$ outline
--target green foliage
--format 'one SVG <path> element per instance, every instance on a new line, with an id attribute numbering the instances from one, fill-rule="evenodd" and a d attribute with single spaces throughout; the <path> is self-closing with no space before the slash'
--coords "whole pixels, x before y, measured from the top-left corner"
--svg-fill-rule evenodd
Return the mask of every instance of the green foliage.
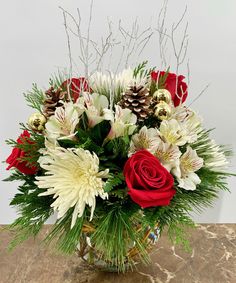
<path id="1" fill-rule="evenodd" d="M 151 72 L 155 70 L 155 67 L 151 68 L 148 69 L 147 67 L 148 61 L 144 61 L 141 63 L 136 67 L 135 68 L 133 72 L 134 78 L 142 77 L 146 77 L 148 78 L 150 76 Z"/>
<path id="2" fill-rule="evenodd" d="M 78 140 L 76 145 L 74 146 L 76 147 L 80 147 L 84 149 L 89 150 L 91 152 L 95 152 L 98 156 L 104 152 L 104 148 L 96 144 L 96 142 L 92 140 L 88 132 L 81 129 L 78 129 L 76 136 L 78 137 Z"/>
<path id="3" fill-rule="evenodd" d="M 111 128 L 110 121 L 105 120 L 96 125 L 88 131 L 88 134 L 93 141 L 97 144 L 101 146 L 103 145 L 104 140 L 107 136 L 110 131 Z"/>
<path id="4" fill-rule="evenodd" d="M 111 191 L 116 187 L 119 185 L 123 184 L 124 180 L 124 176 L 122 172 L 120 172 L 116 174 L 109 174 L 109 176 L 106 182 L 104 187 L 104 191 L 109 193 Z"/>
<path id="5" fill-rule="evenodd" d="M 62 83 L 67 80 L 69 76 L 67 74 L 64 70 L 64 72 L 58 70 L 58 72 L 51 76 L 51 79 L 50 77 L 49 82 L 50 86 L 54 88 L 55 89 L 59 89 L 57 88 L 61 87 Z"/>
<path id="6" fill-rule="evenodd" d="M 157 82 L 153 80 L 151 81 L 150 88 L 150 94 L 153 95 L 157 89 L 161 89 L 166 87 L 166 80 L 168 76 L 169 72 L 169 67 L 164 74 L 163 76 L 159 77 Z"/>
<path id="7" fill-rule="evenodd" d="M 120 137 L 113 139 L 107 143 L 106 148 L 106 150 L 110 153 L 108 154 L 109 158 L 110 159 L 116 159 L 120 160 L 126 158 L 127 158 L 129 148 L 130 144 L 130 137 L 128 136 L 123 136 L 125 137 Z"/>
<path id="8" fill-rule="evenodd" d="M 29 107 L 33 108 L 42 113 L 42 108 L 45 97 L 44 92 L 36 86 L 38 85 L 33 83 L 32 90 L 24 94 L 24 96 L 28 106 L 31 106 Z"/>
<path id="9" fill-rule="evenodd" d="M 86 210 L 82 217 L 78 218 L 73 228 L 71 230 L 71 222 L 72 218 L 73 208 L 71 208 L 65 215 L 64 217 L 56 221 L 56 223 L 54 224 L 52 229 L 44 241 L 47 244 L 52 244 L 52 243 L 56 244 L 56 248 L 60 251 L 67 254 L 71 254 L 75 252 L 77 246 L 82 232 L 83 223 L 86 218 Z"/>
<path id="10" fill-rule="evenodd" d="M 16 206 L 19 212 L 20 216 L 10 225 L 10 229 L 13 229 L 16 233 L 14 238 L 10 244 L 9 248 L 12 249 L 17 245 L 22 242 L 33 236 L 34 237 L 38 234 L 46 220 L 52 215 L 53 211 L 50 206 L 53 200 L 52 197 L 40 197 L 37 195 L 43 191 L 37 187 L 34 182 L 35 181 L 34 177 L 29 175 L 27 176 L 23 174 L 18 172 L 14 172 L 10 177 L 4 181 L 23 181 L 23 183 L 18 189 L 18 193 L 15 195 L 10 204 L 12 206 Z"/>
<path id="11" fill-rule="evenodd" d="M 119 271 L 125 271 L 125 263 L 127 262 L 132 265 L 132 261 L 129 261 L 129 258 L 126 257 L 127 251 L 132 247 L 132 243 L 136 242 L 136 248 L 138 249 L 139 255 L 144 261 L 148 262 L 148 256 L 145 248 L 145 244 L 142 242 L 142 238 L 143 234 L 140 232 L 138 232 L 138 226 L 140 218 L 133 209 L 128 210 L 121 206 L 112 206 L 109 210 L 97 223 L 96 231 L 91 235 L 91 241 L 95 248 L 108 263 L 112 266 L 117 266 Z"/>
<path id="12" fill-rule="evenodd" d="M 158 223 L 162 232 L 165 226 L 167 227 L 169 236 L 172 241 L 177 244 L 182 244 L 186 250 L 190 250 L 185 229 L 188 227 L 194 227 L 194 223 L 188 213 L 195 212 L 201 212 L 208 207 L 212 205 L 221 190 L 228 190 L 227 183 L 227 177 L 232 176 L 232 174 L 223 172 L 215 172 L 203 167 L 198 172 L 201 182 L 194 191 L 183 190 L 183 189 L 176 187 L 176 194 L 171 201 L 169 206 L 160 207 L 152 208 L 148 208 L 144 210 L 146 221 L 150 226 L 155 227 L 156 223 Z"/>
<path id="13" fill-rule="evenodd" d="M 165 88 L 166 82 L 166 80 L 169 74 L 169 68 L 170 70 L 169 66 L 163 76 L 159 77 L 158 82 L 158 88 L 161 89 L 161 88 Z"/>
<path id="14" fill-rule="evenodd" d="M 22 138 L 21 141 L 23 143 L 18 143 L 18 142 L 12 139 L 7 140 L 6 143 L 11 146 L 14 147 L 18 148 L 24 151 L 25 155 L 19 158 L 19 161 L 25 161 L 29 167 L 34 166 L 37 164 L 38 159 L 40 155 L 39 150 L 43 148 L 44 148 L 44 139 L 45 139 L 43 135 L 35 132 L 28 128 L 23 124 L 20 124 L 22 130 L 27 130 L 30 134 L 30 138 L 26 137 Z"/>

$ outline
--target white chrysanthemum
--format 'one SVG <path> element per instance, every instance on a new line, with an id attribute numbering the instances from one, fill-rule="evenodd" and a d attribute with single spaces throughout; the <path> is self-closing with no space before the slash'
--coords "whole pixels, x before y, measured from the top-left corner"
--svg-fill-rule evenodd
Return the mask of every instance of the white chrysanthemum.
<path id="1" fill-rule="evenodd" d="M 109 74 L 105 74 L 101 72 L 96 72 L 92 75 L 90 76 L 89 80 L 89 84 L 93 90 L 95 92 L 100 93 L 104 93 L 109 94 L 112 89 L 115 93 L 117 89 L 118 90 L 125 90 L 133 80 L 133 70 L 130 68 L 123 70 L 121 73 L 115 74 L 111 72 Z"/>
<path id="2" fill-rule="evenodd" d="M 72 102 L 67 102 L 69 103 L 64 103 L 64 105 L 55 109 L 55 114 L 51 116 L 45 126 L 46 130 L 46 136 L 49 140 L 54 141 L 55 141 L 60 138 L 73 138 L 75 134 L 75 129 L 79 122 L 79 116 L 83 113 L 79 111 L 78 112 L 78 107 L 73 104 Z"/>
<path id="3" fill-rule="evenodd" d="M 157 129 L 153 128 L 149 128 L 149 129 L 145 126 L 143 126 L 138 133 L 132 136 L 132 138 L 129 151 L 129 156 L 130 156 L 139 150 L 145 149 L 152 153 L 154 153 L 160 141 L 160 138 Z"/>
<path id="4" fill-rule="evenodd" d="M 179 165 L 180 160 L 179 159 L 181 155 L 181 151 L 180 151 L 178 146 L 169 144 L 162 141 L 160 141 L 153 154 L 157 157 L 164 167 L 170 172 L 172 169 L 173 168 L 178 167 Z"/>
<path id="5" fill-rule="evenodd" d="M 188 138 L 186 132 L 186 131 L 178 121 L 174 119 L 170 119 L 172 120 L 163 120 L 160 126 L 159 133 L 162 138 L 167 143 L 179 146 L 185 145 L 188 140 Z"/>
<path id="6" fill-rule="evenodd" d="M 179 185 L 178 186 L 187 190 L 195 190 L 197 184 L 200 184 L 201 180 L 195 172 L 199 170 L 203 165 L 203 159 L 198 156 L 196 152 L 196 150 L 194 150 L 189 146 L 188 146 L 186 151 L 180 158 L 180 162 L 179 167 L 177 167 L 172 171 L 175 176 L 176 176 L 179 183 Z"/>
<path id="7" fill-rule="evenodd" d="M 93 127 L 97 124 L 104 120 L 106 120 L 110 118 L 111 117 L 107 116 L 107 112 L 112 112 L 108 109 L 108 105 L 109 103 L 107 97 L 103 95 L 96 93 L 91 94 L 86 92 L 85 92 L 79 97 L 78 101 L 78 105 L 84 105 L 85 109 L 85 112 L 88 118 L 88 125 L 89 127 Z"/>
<path id="8" fill-rule="evenodd" d="M 219 145 L 213 140 L 212 139 L 208 145 L 209 147 L 207 152 L 205 153 L 208 155 L 206 159 L 205 160 L 204 166 L 212 170 L 224 170 L 228 167 L 229 163 L 224 153 Z"/>
<path id="9" fill-rule="evenodd" d="M 40 166 L 47 171 L 46 172 L 45 176 L 39 176 L 36 183 L 39 188 L 47 190 L 39 195 L 40 196 L 53 195 L 56 200 L 51 205 L 58 214 L 58 218 L 63 217 L 70 208 L 74 206 L 74 209 L 72 217 L 71 228 L 75 225 L 77 218 L 82 216 L 86 205 L 91 207 L 90 221 L 93 217 L 96 203 L 96 197 L 99 196 L 103 199 L 107 198 L 108 194 L 104 192 L 103 185 L 104 187 L 104 182 L 102 178 L 107 178 L 109 170 L 101 171 L 99 173 L 99 159 L 95 153 L 92 154 L 88 151 L 80 148 L 74 149 L 72 148 L 66 149 L 59 147 L 55 149 L 49 149 L 46 155 L 39 159 Z"/>
<path id="10" fill-rule="evenodd" d="M 130 109 L 122 109 L 119 105 L 115 105 L 115 113 L 111 118 L 111 129 L 107 137 L 107 139 L 112 139 L 123 136 L 128 135 L 132 135 L 134 131 L 136 128 L 137 117 L 135 114 L 134 115 Z"/>

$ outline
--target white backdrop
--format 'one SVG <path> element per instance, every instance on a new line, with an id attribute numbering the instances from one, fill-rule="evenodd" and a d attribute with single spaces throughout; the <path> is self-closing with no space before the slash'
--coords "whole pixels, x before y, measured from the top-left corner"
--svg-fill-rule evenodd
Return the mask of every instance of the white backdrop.
<path id="1" fill-rule="evenodd" d="M 5 160 L 11 151 L 4 143 L 5 138 L 15 138 L 20 134 L 18 123 L 26 121 L 32 110 L 25 105 L 22 93 L 30 88 L 32 82 L 36 82 L 41 86 L 46 88 L 49 76 L 56 71 L 58 67 L 66 67 L 68 63 L 66 40 L 63 24 L 63 18 L 58 6 L 62 6 L 67 10 L 73 12 L 77 6 L 82 9 L 82 15 L 86 19 L 88 15 L 89 1 L 81 0 L 56 0 L 52 1 L 44 0 L 39 1 L 31 0 L 2 1 L 0 12 L 0 64 L 1 68 L 0 83 L 1 88 L 0 93 L 0 142 L 1 146 L 0 155 L 0 160 Z M 235 69 L 236 61 L 236 26 L 235 22 L 236 14 L 236 0 L 217 1 L 213 0 L 200 0 L 196 1 L 184 0 L 169 0 L 168 17 L 170 22 L 180 16 L 186 4 L 189 6 L 187 16 L 189 23 L 190 47 L 189 51 L 191 74 L 191 82 L 189 94 L 190 101 L 197 96 L 206 83 L 211 82 L 209 90 L 192 107 L 198 110 L 205 119 L 205 125 L 210 128 L 216 127 L 213 136 L 218 143 L 231 144 L 236 152 L 236 73 Z M 105 0 L 94 0 L 94 13 L 91 33 L 100 38 L 107 28 L 106 21 L 107 17 L 117 23 L 120 17 L 125 24 L 129 25 L 138 17 L 140 23 L 146 25 L 155 20 L 160 8 L 160 1 L 154 0 L 139 1 L 135 0 L 121 0 L 117 1 Z M 200 216 L 194 215 L 195 220 L 199 222 L 236 222 L 236 178 L 231 178 L 229 182 L 231 193 L 222 193 L 212 209 L 208 209 Z M 9 207 L 9 201 L 16 192 L 16 184 L 1 182 L 0 191 L 0 224 L 10 223 L 16 216 L 15 210 Z M 154 44 L 146 49 L 145 55 L 152 65 L 158 65 L 159 61 L 157 48 Z M 8 174 L 5 170 L 5 164 L 1 164 L 0 179 L 6 178 Z M 236 171 L 236 159 L 233 159 L 231 171 Z"/>

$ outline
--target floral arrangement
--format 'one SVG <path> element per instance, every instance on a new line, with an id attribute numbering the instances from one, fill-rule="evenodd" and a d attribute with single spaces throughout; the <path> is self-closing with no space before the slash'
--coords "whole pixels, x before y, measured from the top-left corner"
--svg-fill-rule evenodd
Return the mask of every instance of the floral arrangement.
<path id="1" fill-rule="evenodd" d="M 66 253 L 73 253 L 78 246 L 82 258 L 87 248 L 95 250 L 100 259 L 124 272 L 126 264 L 132 265 L 135 256 L 148 261 L 148 249 L 166 226 L 171 239 L 187 245 L 183 227 L 195 225 L 188 214 L 195 210 L 199 211 L 211 204 L 220 190 L 227 190 L 226 177 L 231 175 L 225 171 L 228 164 L 226 157 L 231 153 L 224 147 L 218 145 L 210 137 L 210 131 L 204 129 L 200 116 L 184 104 L 188 96 L 188 88 L 183 76 L 178 76 L 173 73 L 146 68 L 146 61 L 133 69 L 129 68 L 117 75 L 106 75 L 97 71 L 88 78 L 72 78 L 66 79 L 61 75 L 50 81 L 50 88 L 45 92 L 34 85 L 33 90 L 25 95 L 28 104 L 38 110 L 30 117 L 27 126 L 22 125 L 23 132 L 17 140 L 7 141 L 14 147 L 6 162 L 10 165 L 6 168 L 11 170 L 11 175 L 7 181 L 23 181 L 11 204 L 19 209 L 20 217 L 10 226 L 17 231 L 12 246 L 38 233 L 47 219 L 56 212 L 57 220 L 45 241 L 56 243 L 57 248 Z"/>
<path id="2" fill-rule="evenodd" d="M 189 246 L 185 228 L 196 226 L 190 216 L 194 212 L 199 212 L 212 204 L 221 190 L 228 190 L 227 178 L 235 174 L 228 173 L 228 158 L 233 153 L 225 146 L 218 145 L 211 137 L 211 131 L 204 128 L 201 117 L 186 104 L 189 92 L 189 65 L 186 79 L 180 73 L 186 57 L 188 45 L 187 22 L 183 28 L 186 7 L 179 21 L 171 25 L 171 30 L 165 25 L 168 1 L 164 1 L 157 20 L 157 26 L 141 29 L 136 20 L 129 31 L 119 20 L 118 30 L 114 32 L 112 22 L 108 23 L 109 31 L 107 37 L 102 39 L 101 44 L 92 39 L 90 34 L 93 1 L 91 0 L 89 20 L 84 34 L 81 27 L 82 14 L 78 8 L 78 18 L 62 8 L 69 53 L 69 67 L 67 72 L 59 72 L 50 79 L 48 88 L 42 90 L 34 83 L 32 90 L 25 94 L 26 103 L 35 110 L 26 124 L 20 124 L 23 132 L 17 140 L 7 140 L 14 149 L 6 161 L 11 174 L 6 180 L 20 182 L 17 193 L 10 204 L 18 209 L 19 216 L 10 227 L 15 230 L 15 237 L 9 246 L 12 248 L 28 238 L 38 234 L 46 221 L 52 216 L 56 215 L 56 220 L 43 242 L 52 244 L 60 251 L 70 255 L 76 251 L 80 257 L 89 263 L 103 268 L 108 266 L 114 270 L 123 272 L 140 261 L 149 262 L 149 252 L 165 228 L 172 242 L 181 244 L 188 250 Z M 159 68 L 149 66 L 147 61 L 131 68 L 140 56 L 156 31 L 159 39 Z M 79 61 L 84 71 L 74 72 L 78 65 L 73 58 L 72 35 L 79 41 Z M 168 63 L 169 49 L 173 52 L 172 63 Z M 176 42 L 176 38 L 180 38 L 182 42 Z M 183 35 L 177 33 L 183 29 Z"/>

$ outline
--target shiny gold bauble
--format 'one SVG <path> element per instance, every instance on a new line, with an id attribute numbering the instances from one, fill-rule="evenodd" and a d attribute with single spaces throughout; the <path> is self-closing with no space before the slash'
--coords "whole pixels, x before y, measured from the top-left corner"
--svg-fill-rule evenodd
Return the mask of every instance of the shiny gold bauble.
<path id="1" fill-rule="evenodd" d="M 156 117 L 161 120 L 166 120 L 170 118 L 171 114 L 171 108 L 166 102 L 162 101 L 156 105 L 154 114 L 155 114 Z"/>
<path id="2" fill-rule="evenodd" d="M 159 89 L 153 94 L 154 98 L 158 101 L 156 102 L 160 102 L 162 101 L 168 104 L 170 104 L 171 100 L 172 100 L 170 92 L 166 89 Z"/>
<path id="3" fill-rule="evenodd" d="M 39 132 L 44 130 L 44 127 L 47 120 L 46 120 L 45 116 L 39 113 L 35 113 L 31 115 L 28 120 L 28 123 L 31 129 L 35 131 L 39 131 Z"/>

